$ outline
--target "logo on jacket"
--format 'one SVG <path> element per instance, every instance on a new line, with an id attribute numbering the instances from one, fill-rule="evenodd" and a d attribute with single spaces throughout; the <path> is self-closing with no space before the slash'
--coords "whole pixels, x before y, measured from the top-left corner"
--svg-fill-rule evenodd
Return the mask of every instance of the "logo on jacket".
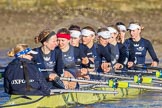
<path id="1" fill-rule="evenodd" d="M 88 55 L 86 56 L 91 55 L 92 55 L 92 52 L 90 52 L 86 54 Z"/>
<path id="2" fill-rule="evenodd" d="M 116 59 L 115 59 L 110 62 L 114 65 L 117 61 Z"/>
<path id="3" fill-rule="evenodd" d="M 116 55 L 116 59 L 118 60 L 119 59 L 119 55 Z"/>
<path id="4" fill-rule="evenodd" d="M 138 44 L 134 44 L 134 47 L 138 47 L 140 45 Z"/>
<path id="5" fill-rule="evenodd" d="M 144 49 L 144 47 L 138 47 L 137 50 L 139 51 L 143 51 Z"/>
<path id="6" fill-rule="evenodd" d="M 44 57 L 42 58 L 46 61 L 49 61 L 50 59 L 50 57 Z"/>
<path id="7" fill-rule="evenodd" d="M 27 82 L 23 79 L 14 79 L 16 80 L 12 80 L 11 83 L 12 84 L 25 84 Z M 30 83 L 35 81 L 32 79 L 29 80 Z"/>

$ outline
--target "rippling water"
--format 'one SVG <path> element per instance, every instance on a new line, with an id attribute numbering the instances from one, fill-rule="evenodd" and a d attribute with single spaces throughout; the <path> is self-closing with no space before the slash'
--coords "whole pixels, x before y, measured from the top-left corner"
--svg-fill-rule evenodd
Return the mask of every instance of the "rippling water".
<path id="1" fill-rule="evenodd" d="M 2 50 L 4 51 L 0 50 L 0 66 L 4 67 L 8 65 L 7 64 L 14 58 L 8 57 L 7 58 L 7 54 L 8 50 Z"/>
<path id="2" fill-rule="evenodd" d="M 107 108 L 111 108 L 109 107 L 114 108 L 161 108 L 162 106 L 162 92 L 150 91 L 152 92 L 147 92 L 140 95 L 135 98 L 128 99 L 130 98 L 121 99 L 120 101 L 108 102 L 99 103 L 90 105 L 83 106 L 79 106 L 76 108 L 85 108 L 83 107 L 92 108 L 100 108 L 98 107 Z"/>
<path id="3" fill-rule="evenodd" d="M 149 91 L 149 92 L 144 93 L 133 98 L 125 98 L 118 101 L 111 101 L 99 103 L 94 104 L 90 105 L 85 105 L 87 106 L 83 105 L 84 106 L 80 105 L 76 106 L 76 108 L 100 108 L 98 107 L 106 108 L 110 107 L 115 108 L 142 108 L 140 107 L 149 108 L 161 108 L 162 106 L 162 92 L 153 91 Z M 0 51 L 0 66 L 5 66 L 13 59 L 11 58 L 6 57 L 6 54 L 7 50 L 3 51 Z M 9 95 L 8 95 L 5 93 L 4 92 L 2 82 L 2 78 L 0 81 L 0 104 L 1 104 L 7 101 L 8 99 L 9 101 Z"/>

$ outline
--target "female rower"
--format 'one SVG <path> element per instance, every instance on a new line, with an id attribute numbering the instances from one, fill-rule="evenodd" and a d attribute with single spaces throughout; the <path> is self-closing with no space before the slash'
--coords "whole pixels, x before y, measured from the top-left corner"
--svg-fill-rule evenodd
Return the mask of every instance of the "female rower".
<path id="1" fill-rule="evenodd" d="M 32 50 L 27 46 L 29 45 L 23 44 L 18 44 L 16 47 L 11 50 L 8 54 L 8 56 L 12 57 L 15 56 L 15 59 L 11 62 L 8 65 L 5 70 L 4 79 L 4 84 L 5 92 L 9 94 L 26 95 L 49 95 L 50 93 L 50 88 L 52 87 L 48 86 L 48 85 L 46 81 L 43 77 L 41 72 L 38 69 L 33 61 L 31 61 L 32 57 L 32 54 L 37 54 L 39 53 Z"/>
<path id="2" fill-rule="evenodd" d="M 125 39 L 126 32 L 127 30 L 125 24 L 121 22 L 117 22 L 116 25 L 117 28 L 119 33 L 117 37 L 117 42 L 123 44 L 125 46 L 126 50 L 127 58 L 128 58 L 128 62 L 126 68 L 130 68 L 134 65 L 135 57 L 134 48 L 133 44 L 126 42 Z"/>
<path id="3" fill-rule="evenodd" d="M 57 37 L 55 32 L 48 29 L 45 29 L 39 34 L 40 35 L 35 37 L 35 42 L 37 43 L 41 43 L 41 46 L 33 49 L 34 50 L 38 52 L 38 55 L 34 56 L 33 55 L 33 60 L 37 63 L 38 67 L 43 74 L 45 78 L 48 82 L 49 85 L 53 85 L 54 88 L 64 88 L 63 82 L 59 80 L 60 75 L 61 76 L 63 76 L 63 67 L 62 54 L 61 50 L 57 46 Z"/>
<path id="4" fill-rule="evenodd" d="M 70 43 L 70 31 L 65 28 L 62 28 L 58 30 L 57 35 L 58 41 L 58 45 L 62 52 L 62 57 L 64 65 L 64 77 L 79 77 L 81 76 L 80 72 L 81 70 L 84 74 L 87 70 L 86 68 L 82 68 L 82 64 L 85 65 L 87 65 L 89 61 L 88 60 L 88 59 L 82 51 L 82 50 L 79 49 L 79 47 L 71 46 Z M 72 83 L 66 82 L 64 81 L 66 88 L 74 89 L 76 85 L 74 84 L 76 83 Z"/>
<path id="5" fill-rule="evenodd" d="M 88 57 L 89 61 L 88 71 L 93 72 L 102 72 L 101 68 L 102 58 L 104 58 L 107 60 L 105 61 L 110 61 L 110 59 L 109 54 L 105 50 L 104 46 L 101 45 L 94 42 L 94 40 L 96 37 L 95 31 L 91 26 L 87 26 L 85 27 L 81 30 L 82 40 L 82 46 L 81 50 L 83 50 L 87 57 Z M 91 79 L 100 79 L 100 77 L 91 76 Z"/>
<path id="6" fill-rule="evenodd" d="M 145 64 L 146 55 L 147 51 L 148 51 L 153 61 L 152 60 L 151 66 L 157 66 L 159 62 L 159 59 L 158 59 L 153 47 L 150 41 L 142 37 L 141 38 L 141 33 L 144 27 L 139 24 L 140 23 L 135 22 L 131 22 L 129 25 L 128 29 L 130 33 L 131 37 L 132 38 L 127 39 L 126 42 L 133 44 L 135 53 L 135 64 Z"/>
<path id="7" fill-rule="evenodd" d="M 108 42 L 109 44 L 107 45 L 107 49 L 111 54 L 111 63 L 113 68 L 116 69 L 121 69 L 125 67 L 123 66 L 125 66 L 127 62 L 126 49 L 127 48 L 123 47 L 125 46 L 119 43 L 117 43 L 117 39 L 116 39 L 118 35 L 118 33 L 117 29 L 113 26 L 110 26 L 106 28 L 109 30 L 109 31 L 111 35 L 112 36 L 108 38 Z"/>
<path id="8" fill-rule="evenodd" d="M 107 28 L 99 28 L 97 32 L 98 38 L 98 44 L 104 47 L 105 49 L 106 47 L 108 43 L 108 39 L 109 37 L 110 39 L 111 35 Z M 106 57 L 102 57 L 102 61 L 101 68 L 104 74 L 105 73 L 110 72 L 111 68 L 111 63 L 110 52 L 108 50 L 104 49 L 106 50 L 103 52 L 107 51 L 109 52 L 105 52 L 108 54 L 105 56 L 109 57 L 109 58 L 108 62 L 105 58 Z"/>
<path id="9" fill-rule="evenodd" d="M 71 38 L 70 39 L 70 45 L 77 47 L 81 46 L 80 45 L 81 36 L 80 38 L 81 35 L 81 31 L 79 26 L 75 25 L 71 25 L 69 28 Z"/>

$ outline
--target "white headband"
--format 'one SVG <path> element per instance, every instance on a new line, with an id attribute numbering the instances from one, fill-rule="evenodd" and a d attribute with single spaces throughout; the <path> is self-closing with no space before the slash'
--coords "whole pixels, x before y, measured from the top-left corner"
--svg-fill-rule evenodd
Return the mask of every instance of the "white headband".
<path id="1" fill-rule="evenodd" d="M 122 25 L 117 25 L 117 28 L 121 31 L 127 31 L 126 28 L 126 26 Z"/>
<path id="2" fill-rule="evenodd" d="M 128 28 L 128 30 L 134 30 L 142 28 L 137 24 L 130 24 Z"/>
<path id="3" fill-rule="evenodd" d="M 117 33 L 118 35 L 118 31 L 112 27 L 107 27 L 107 28 L 110 32 L 111 33 Z"/>
<path id="4" fill-rule="evenodd" d="M 79 38 L 81 34 L 81 32 L 76 30 L 70 30 L 70 36 L 72 37 Z"/>
<path id="5" fill-rule="evenodd" d="M 81 32 L 82 35 L 85 36 L 95 35 L 96 34 L 92 31 L 87 29 L 83 29 Z"/>
<path id="6" fill-rule="evenodd" d="M 103 32 L 98 32 L 98 36 L 100 36 L 104 38 L 110 38 L 111 36 L 110 32 L 108 31 L 101 31 Z"/>

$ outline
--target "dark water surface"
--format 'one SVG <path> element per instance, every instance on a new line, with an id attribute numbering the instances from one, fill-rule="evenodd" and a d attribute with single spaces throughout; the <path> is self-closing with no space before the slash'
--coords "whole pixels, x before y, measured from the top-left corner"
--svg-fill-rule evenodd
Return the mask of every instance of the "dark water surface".
<path id="1" fill-rule="evenodd" d="M 94 104 L 90 105 L 79 105 L 75 107 L 77 108 L 100 108 L 98 107 L 105 108 L 111 108 L 109 107 L 114 108 L 162 108 L 162 90 L 161 92 L 159 91 L 148 91 L 150 92 L 146 92 L 139 95 L 133 98 L 124 98 L 120 100 L 116 101 L 111 101 L 99 103 Z M 6 57 L 6 54 L 7 50 L 2 50 L 4 51 L 0 51 L 0 66 L 7 66 L 7 64 L 14 58 L 10 58 Z M 8 100 L 9 100 L 9 95 L 8 95 L 5 93 L 4 92 L 2 82 L 4 80 L 0 79 L 0 104 L 2 104 Z"/>
<path id="2" fill-rule="evenodd" d="M 152 92 L 147 92 L 137 96 L 137 97 L 129 99 L 130 98 L 126 98 L 119 100 L 121 101 L 107 102 L 100 103 L 89 105 L 83 106 L 79 106 L 76 108 L 85 108 L 83 107 L 92 108 L 111 108 L 109 107 L 114 108 L 162 108 L 162 92 L 150 91 Z"/>

